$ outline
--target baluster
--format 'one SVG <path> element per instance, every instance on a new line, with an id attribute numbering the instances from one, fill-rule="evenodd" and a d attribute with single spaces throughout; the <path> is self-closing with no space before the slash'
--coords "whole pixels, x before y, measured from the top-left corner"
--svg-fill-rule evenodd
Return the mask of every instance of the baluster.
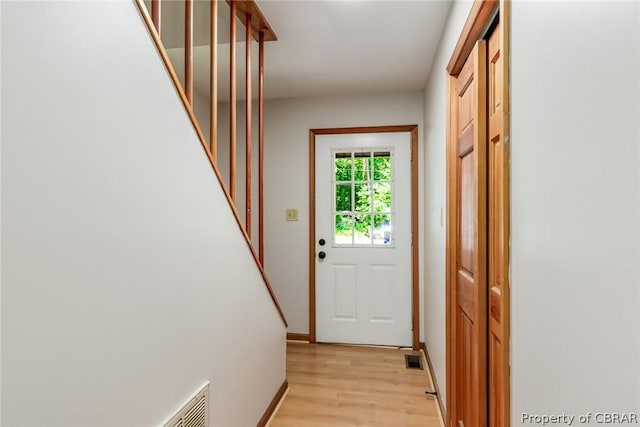
<path id="1" fill-rule="evenodd" d="M 193 109 L 193 0 L 185 0 L 185 54 L 184 61 L 185 59 L 184 70 L 184 82 L 185 94 L 190 105 Z"/>
<path id="2" fill-rule="evenodd" d="M 259 260 L 261 265 L 264 266 L 264 185 L 263 181 L 264 175 L 264 89 L 264 42 L 265 37 L 264 32 L 260 31 L 259 36 L 259 60 L 258 83 L 258 180 L 259 186 L 258 190 L 259 216 Z"/>
<path id="3" fill-rule="evenodd" d="M 210 0 L 210 87 L 210 138 L 210 150 L 213 160 L 217 165 L 217 141 L 218 119 L 218 93 L 217 50 L 218 39 L 217 35 L 218 5 L 218 0 Z"/>
<path id="4" fill-rule="evenodd" d="M 152 21 L 156 30 L 156 31 L 160 36 L 161 32 L 161 1 L 159 0 L 151 0 L 151 9 Z"/>
<path id="5" fill-rule="evenodd" d="M 236 103 L 237 96 L 236 95 L 236 22 L 237 6 L 235 0 L 231 0 L 230 5 L 230 97 L 229 101 L 230 113 L 230 151 L 229 155 L 230 159 L 230 174 L 229 195 L 235 205 L 236 187 L 236 136 L 237 132 L 236 125 L 237 118 Z"/>
<path id="6" fill-rule="evenodd" d="M 245 196 L 246 210 L 246 231 L 249 237 L 251 237 L 251 222 L 252 196 L 251 192 L 252 164 L 252 106 L 251 57 L 252 35 L 252 17 L 250 13 L 246 13 L 246 30 L 245 69 L 246 69 L 245 78 L 245 85 L 246 89 L 245 100 L 245 118 L 246 148 L 245 152 L 246 174 Z"/>

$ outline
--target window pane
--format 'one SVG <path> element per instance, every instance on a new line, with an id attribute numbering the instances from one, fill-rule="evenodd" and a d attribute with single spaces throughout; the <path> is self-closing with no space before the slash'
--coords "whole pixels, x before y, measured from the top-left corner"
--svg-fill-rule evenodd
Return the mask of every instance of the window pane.
<path id="1" fill-rule="evenodd" d="M 371 196 L 370 185 L 367 183 L 358 183 L 354 185 L 355 195 L 355 206 L 354 211 L 359 212 L 371 212 Z"/>
<path id="2" fill-rule="evenodd" d="M 353 244 L 353 231 L 354 223 L 352 215 L 335 215 L 335 221 L 334 242 L 337 244 Z"/>
<path id="3" fill-rule="evenodd" d="M 372 244 L 371 233 L 371 225 L 372 215 L 355 215 L 355 227 L 354 244 L 363 244 L 370 245 Z"/>
<path id="4" fill-rule="evenodd" d="M 373 230 L 373 241 L 374 245 L 387 245 L 391 243 L 392 236 L 391 233 L 391 222 L 390 215 L 374 215 L 373 218 L 374 227 Z"/>
<path id="5" fill-rule="evenodd" d="M 377 213 L 382 212 L 388 213 L 391 212 L 391 182 L 378 182 L 373 184 L 373 211 Z"/>
<path id="6" fill-rule="evenodd" d="M 364 148 L 364 151 L 357 149 L 347 152 L 334 152 L 332 156 L 333 165 L 334 209 L 332 213 L 335 219 L 334 244 L 348 246 L 393 246 L 391 221 L 392 211 L 392 172 L 391 168 L 392 150 L 383 148 L 378 151 Z"/>
<path id="7" fill-rule="evenodd" d="M 373 180 L 384 180 L 388 181 L 391 180 L 391 162 L 390 153 L 386 152 L 375 152 L 373 160 L 374 169 Z"/>
<path id="8" fill-rule="evenodd" d="M 372 179 L 372 171 L 371 152 L 359 152 L 355 153 L 354 166 L 354 180 L 359 181 L 367 181 Z"/>
<path id="9" fill-rule="evenodd" d="M 335 158 L 335 181 L 351 181 L 352 177 L 352 162 L 351 153 L 336 153 Z"/>
<path id="10" fill-rule="evenodd" d="M 352 184 L 335 184 L 335 212 L 350 212 L 353 210 L 352 205 Z"/>

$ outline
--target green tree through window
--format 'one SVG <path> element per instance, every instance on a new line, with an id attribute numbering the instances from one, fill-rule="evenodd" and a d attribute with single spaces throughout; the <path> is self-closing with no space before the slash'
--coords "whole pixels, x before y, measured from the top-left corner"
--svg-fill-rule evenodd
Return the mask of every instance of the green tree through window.
<path id="1" fill-rule="evenodd" d="M 370 239 L 374 230 L 385 225 L 389 225 L 390 219 L 392 194 L 391 193 L 391 157 L 389 152 L 358 152 L 354 153 L 335 153 L 335 229 L 336 235 L 349 236 L 355 231 L 356 235 Z"/>

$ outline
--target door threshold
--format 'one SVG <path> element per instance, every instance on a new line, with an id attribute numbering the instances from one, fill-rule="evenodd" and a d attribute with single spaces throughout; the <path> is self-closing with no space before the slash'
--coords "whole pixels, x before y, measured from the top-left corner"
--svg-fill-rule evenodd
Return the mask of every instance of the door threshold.
<path id="1" fill-rule="evenodd" d="M 358 344 L 350 343 L 328 342 L 317 342 L 317 344 L 321 344 L 339 346 L 363 347 L 368 348 L 373 348 L 390 349 L 406 351 L 414 351 L 412 347 L 410 346 L 383 345 L 371 344 Z"/>

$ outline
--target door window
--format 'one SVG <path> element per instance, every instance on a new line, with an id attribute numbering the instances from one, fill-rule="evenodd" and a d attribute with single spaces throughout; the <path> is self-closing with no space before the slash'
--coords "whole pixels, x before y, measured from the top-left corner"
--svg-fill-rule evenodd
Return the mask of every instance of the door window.
<path id="1" fill-rule="evenodd" d="M 394 243 L 392 223 L 393 213 L 392 205 L 393 179 L 392 170 L 393 156 L 392 149 L 359 149 L 346 151 L 342 150 L 332 152 L 333 160 L 333 204 L 334 230 L 332 242 L 334 247 L 392 247 Z"/>

